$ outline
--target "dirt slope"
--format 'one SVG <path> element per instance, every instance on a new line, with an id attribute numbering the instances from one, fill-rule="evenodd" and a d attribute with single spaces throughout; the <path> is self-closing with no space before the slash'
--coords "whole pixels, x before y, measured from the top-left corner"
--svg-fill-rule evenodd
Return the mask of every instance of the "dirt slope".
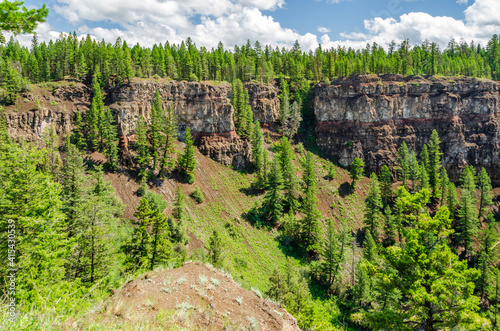
<path id="1" fill-rule="evenodd" d="M 274 303 L 265 300 L 254 292 L 244 289 L 231 278 L 209 266 L 190 262 L 179 268 L 165 271 L 161 270 L 149 272 L 141 279 L 131 281 L 118 291 L 108 300 L 100 313 L 89 319 L 88 326 L 111 325 L 116 329 L 127 329 L 137 327 L 173 329 L 184 328 L 191 330 L 235 330 L 243 327 L 249 330 L 282 330 L 286 331 L 299 330 L 296 319 Z"/>

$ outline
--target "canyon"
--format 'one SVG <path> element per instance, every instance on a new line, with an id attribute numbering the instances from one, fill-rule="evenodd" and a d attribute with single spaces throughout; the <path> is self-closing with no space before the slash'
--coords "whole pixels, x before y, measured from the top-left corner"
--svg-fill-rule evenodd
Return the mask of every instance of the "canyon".
<path id="1" fill-rule="evenodd" d="M 155 91 L 158 90 L 163 102 L 163 107 L 173 107 L 179 126 L 181 140 L 186 127 L 190 127 L 196 144 L 202 153 L 223 164 L 239 168 L 247 167 L 251 154 L 250 143 L 236 134 L 234 120 L 234 109 L 230 102 L 231 92 L 231 84 L 224 82 L 197 82 L 139 79 L 135 78 L 128 84 L 105 88 L 106 96 L 105 103 L 112 111 L 116 119 L 118 133 L 121 138 L 121 147 L 126 149 L 134 138 L 135 125 L 139 116 L 149 119 L 151 114 L 151 105 Z M 53 125 L 57 133 L 61 136 L 72 130 L 74 120 L 78 111 L 83 114 L 89 109 L 92 95 L 90 87 L 80 83 L 62 81 L 36 86 L 21 96 L 15 105 L 7 107 L 6 118 L 9 134 L 15 139 L 37 140 L 41 138 L 49 125 Z M 244 84 L 249 93 L 249 99 L 256 119 L 262 122 L 275 122 L 279 116 L 278 88 L 251 82 Z"/>
<path id="2" fill-rule="evenodd" d="M 334 80 L 328 85 L 320 83 L 313 88 L 312 105 L 316 119 L 315 129 L 316 141 L 326 156 L 346 168 L 355 157 L 363 158 L 366 165 L 366 172 L 377 171 L 385 164 L 395 170 L 398 148 L 404 140 L 410 149 L 419 153 L 424 145 L 428 143 L 432 130 L 437 130 L 441 139 L 441 147 L 444 154 L 443 162 L 452 180 L 457 180 L 464 166 L 471 164 L 478 168 L 484 166 L 497 186 L 500 182 L 500 104 L 499 83 L 483 79 L 385 75 L 359 75 Z M 234 110 L 230 102 L 231 84 L 224 82 L 188 82 L 135 78 L 128 84 L 106 88 L 105 104 L 112 109 L 117 121 L 119 134 L 125 147 L 133 140 L 136 120 L 140 115 L 149 119 L 154 92 L 158 90 L 165 107 L 173 107 L 177 116 L 181 134 L 188 125 L 191 129 L 200 152 L 223 164 L 239 168 L 248 166 L 251 155 L 250 143 L 235 133 Z M 48 125 L 53 124 L 58 134 L 62 135 L 71 130 L 77 111 L 85 112 L 91 104 L 91 89 L 84 84 L 73 82 L 58 82 L 37 86 L 23 94 L 15 105 L 7 107 L 6 117 L 9 132 L 13 138 L 39 139 Z M 275 124 L 279 119 L 279 87 L 250 82 L 246 83 L 255 119 L 264 124 Z"/>
<path id="3" fill-rule="evenodd" d="M 499 117 L 500 107 L 499 83 L 489 80 L 469 78 L 451 78 L 387 75 L 363 75 L 333 80 L 330 85 L 320 84 L 315 87 L 313 106 L 316 119 L 315 130 L 318 144 L 324 152 L 336 162 L 347 167 L 355 157 L 364 159 L 367 172 L 378 171 L 385 164 L 394 170 L 397 158 L 397 149 L 404 140 L 411 151 L 420 152 L 424 144 L 428 144 L 432 131 L 436 130 L 440 136 L 443 161 L 451 180 L 457 181 L 464 166 L 472 165 L 477 168 L 484 167 L 498 186 L 500 178 L 500 121 Z"/>

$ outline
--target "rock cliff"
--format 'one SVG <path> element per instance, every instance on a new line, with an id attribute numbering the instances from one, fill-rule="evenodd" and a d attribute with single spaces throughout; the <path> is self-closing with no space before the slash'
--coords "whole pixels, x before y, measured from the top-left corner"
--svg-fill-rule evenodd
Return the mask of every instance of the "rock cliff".
<path id="1" fill-rule="evenodd" d="M 493 81 L 468 78 L 442 78 L 414 76 L 382 75 L 364 75 L 334 80 L 328 87 L 321 83 L 315 87 L 313 105 L 316 118 L 316 126 L 317 142 L 322 149 L 345 167 L 356 157 L 364 158 L 368 171 L 377 171 L 385 164 L 392 167 L 396 164 L 397 148 L 405 140 L 410 149 L 420 152 L 423 145 L 428 143 L 432 130 L 436 129 L 441 139 L 441 147 L 444 154 L 443 161 L 452 180 L 457 180 L 464 166 L 469 165 L 486 168 L 494 181 L 500 181 L 500 84 Z"/>
<path id="2" fill-rule="evenodd" d="M 236 133 L 233 118 L 234 110 L 230 102 L 231 84 L 223 82 L 195 82 L 135 79 L 131 83 L 108 89 L 105 104 L 112 109 L 116 119 L 120 136 L 127 137 L 133 134 L 138 116 L 149 119 L 151 114 L 151 105 L 155 90 L 159 91 L 164 107 L 174 107 L 181 133 L 189 126 L 195 138 L 195 142 L 200 148 L 201 152 L 224 164 L 240 168 L 247 165 L 250 154 L 250 147 L 247 141 L 240 139 Z M 73 128 L 73 122 L 78 110 L 84 114 L 90 105 L 91 89 L 80 83 L 58 82 L 37 87 L 20 97 L 22 101 L 7 109 L 7 123 L 9 131 L 14 138 L 39 139 L 47 126 L 53 123 L 58 134 L 62 135 Z M 279 106 L 278 91 L 275 87 L 252 83 L 246 83 L 255 118 L 264 123 L 273 122 L 279 115 Z"/>

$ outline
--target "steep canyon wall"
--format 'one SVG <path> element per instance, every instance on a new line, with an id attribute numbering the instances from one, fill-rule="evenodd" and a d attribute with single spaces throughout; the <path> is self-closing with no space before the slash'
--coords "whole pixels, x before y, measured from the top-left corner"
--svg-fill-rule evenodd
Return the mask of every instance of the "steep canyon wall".
<path id="1" fill-rule="evenodd" d="M 237 168 L 246 166 L 250 155 L 250 147 L 247 141 L 239 138 L 235 131 L 234 119 L 234 109 L 230 103 L 231 85 L 224 82 L 186 82 L 158 80 L 134 79 L 131 83 L 108 89 L 105 102 L 112 110 L 117 122 L 119 135 L 127 141 L 134 133 L 136 122 L 139 115 L 149 120 L 151 113 L 151 106 L 155 91 L 159 91 L 164 107 L 173 107 L 178 120 L 181 135 L 188 125 L 201 152 L 226 165 L 232 165 Z M 16 105 L 7 108 L 7 123 L 9 132 L 14 138 L 39 139 L 50 124 L 54 125 L 58 134 L 62 135 L 73 129 L 73 122 L 79 109 L 84 115 L 90 106 L 91 96 L 91 88 L 79 83 L 59 82 L 33 88 L 30 92 L 22 95 Z M 264 123 L 273 122 L 279 117 L 279 108 L 278 89 L 271 86 L 248 82 L 245 86 L 248 90 L 255 118 Z"/>
<path id="2" fill-rule="evenodd" d="M 468 78 L 405 77 L 396 75 L 361 75 L 333 81 L 329 86 L 317 85 L 314 92 L 313 106 L 317 121 L 315 129 L 319 146 L 330 156 L 346 167 L 356 157 L 363 158 L 368 171 L 377 171 L 385 164 L 393 168 L 396 164 L 397 149 L 404 140 L 409 148 L 419 153 L 424 144 L 428 144 L 432 130 L 437 130 L 441 139 L 441 148 L 444 153 L 443 162 L 452 180 L 457 180 L 464 166 L 485 167 L 497 184 L 500 179 L 500 103 L 499 84 L 493 81 Z"/>

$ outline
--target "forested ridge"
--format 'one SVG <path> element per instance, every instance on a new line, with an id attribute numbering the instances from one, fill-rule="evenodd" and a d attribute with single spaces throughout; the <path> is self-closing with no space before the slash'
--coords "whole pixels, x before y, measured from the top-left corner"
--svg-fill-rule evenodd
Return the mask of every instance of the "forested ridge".
<path id="1" fill-rule="evenodd" d="M 412 45 L 406 40 L 399 43 L 393 42 L 387 49 L 375 43 L 359 50 L 343 47 L 324 49 L 320 46 L 313 51 L 302 51 L 298 42 L 290 49 L 262 45 L 257 41 L 252 45 L 250 41 L 231 50 L 225 49 L 221 42 L 216 48 L 199 47 L 189 38 L 179 44 L 164 43 L 146 47 L 137 44 L 132 46 L 119 38 L 113 43 L 93 40 L 90 36 L 80 38 L 73 34 L 60 34 L 58 39 L 40 43 L 35 34 L 30 47 L 21 47 L 14 37 L 0 46 L 2 82 L 7 90 L 18 91 L 28 84 L 64 79 L 69 77 L 80 79 L 91 77 L 97 69 L 106 81 L 111 78 L 116 82 L 126 82 L 133 77 L 165 77 L 178 80 L 211 80 L 215 81 L 252 80 L 269 83 L 271 79 L 282 76 L 287 77 L 300 85 L 304 85 L 303 80 L 315 82 L 327 81 L 333 78 L 358 74 L 386 74 L 464 76 L 500 79 L 500 44 L 498 36 L 494 35 L 487 45 L 477 45 L 473 42 L 451 40 L 446 49 L 440 49 L 436 43 L 426 42 L 420 45 Z"/>

